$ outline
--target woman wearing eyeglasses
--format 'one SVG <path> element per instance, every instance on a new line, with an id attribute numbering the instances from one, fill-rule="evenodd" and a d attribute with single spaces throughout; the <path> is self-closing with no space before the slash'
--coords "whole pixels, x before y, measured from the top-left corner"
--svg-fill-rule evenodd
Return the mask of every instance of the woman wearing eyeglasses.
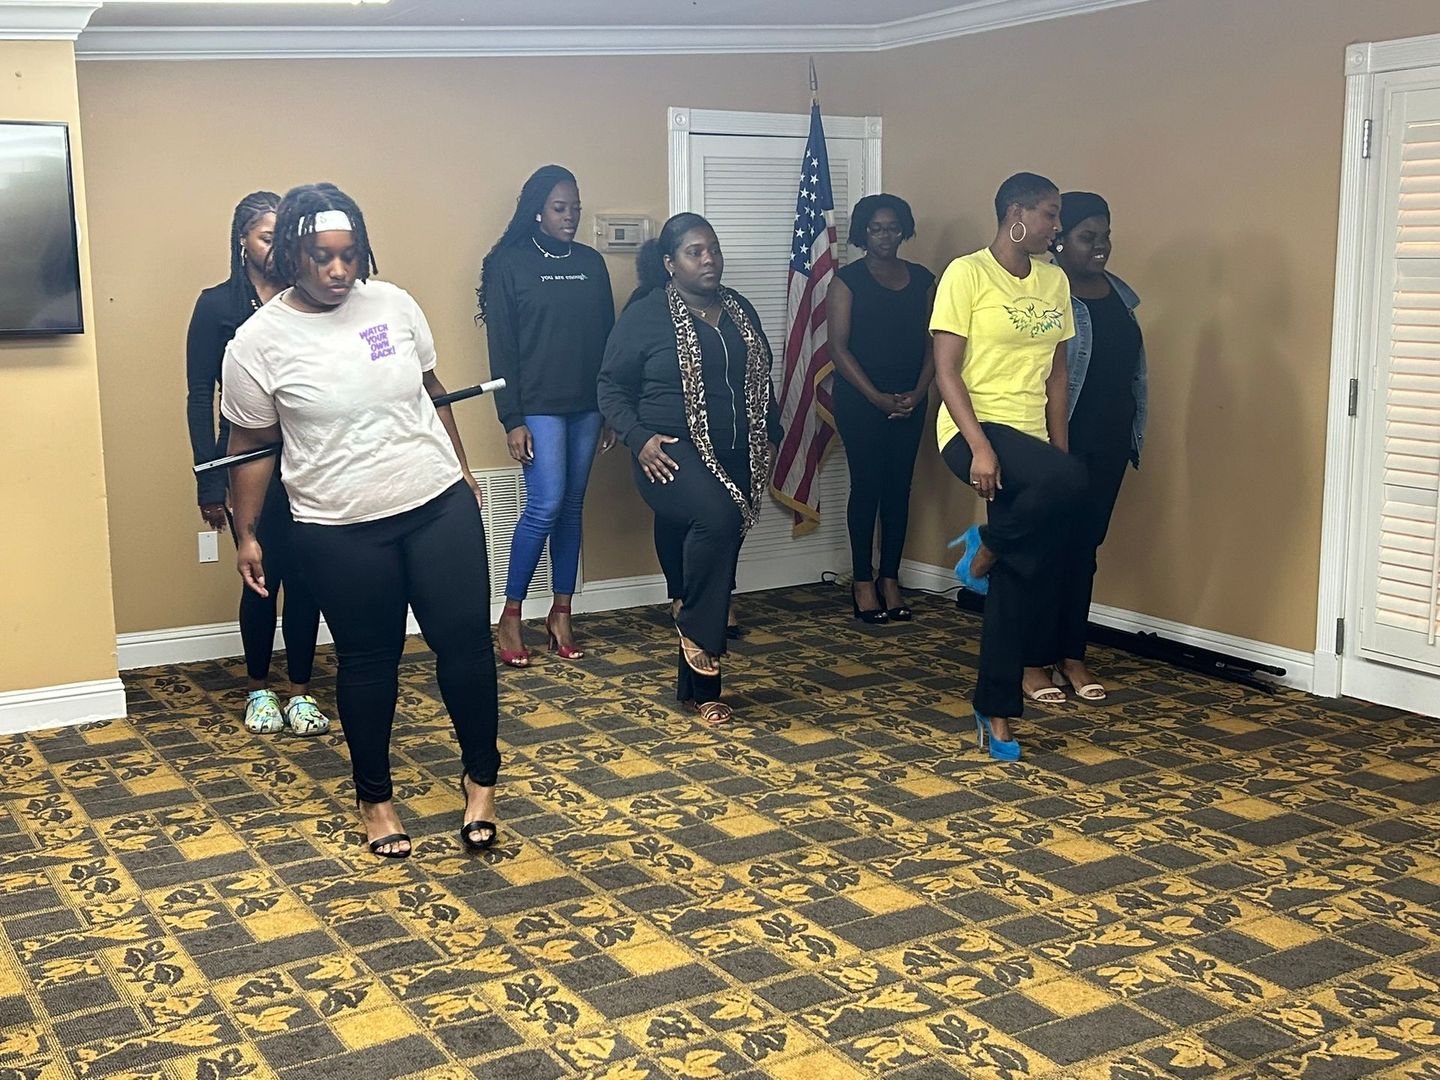
<path id="1" fill-rule="evenodd" d="M 847 514 L 853 569 L 852 604 L 854 616 L 869 624 L 911 620 L 913 614 L 901 595 L 898 573 L 906 535 L 913 468 L 922 437 L 927 393 L 934 374 L 932 339 L 927 329 L 934 300 L 935 276 L 924 266 L 898 258 L 899 246 L 916 233 L 911 207 L 897 195 L 879 194 L 861 198 L 852 212 L 848 243 L 865 254 L 840 270 L 828 293 L 828 342 L 839 378 L 834 381 L 834 414 L 850 466 L 851 488 Z M 878 579 L 873 567 L 877 514 L 880 532 Z"/>

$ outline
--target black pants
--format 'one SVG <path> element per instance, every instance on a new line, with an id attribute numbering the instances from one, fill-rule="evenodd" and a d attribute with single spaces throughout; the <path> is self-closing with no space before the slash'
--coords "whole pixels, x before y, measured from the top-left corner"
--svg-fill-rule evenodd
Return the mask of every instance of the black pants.
<path id="1" fill-rule="evenodd" d="M 655 513 L 657 553 L 673 595 L 677 583 L 682 604 L 678 622 L 683 634 L 712 656 L 722 656 L 726 650 L 726 622 L 743 533 L 743 521 L 739 508 L 725 487 L 705 466 L 692 442 L 684 441 L 666 445 L 665 452 L 680 466 L 673 481 L 666 484 L 649 482 L 637 462 L 633 465 L 638 490 Z M 719 698 L 719 679 L 695 676 L 680 657 L 677 697 L 681 700 L 709 701 Z M 721 465 L 743 493 L 748 493 L 749 473 L 748 450 L 716 451 Z"/>
<path id="2" fill-rule="evenodd" d="M 838 431 L 845 446 L 850 475 L 850 491 L 847 514 L 854 581 L 873 581 L 872 565 L 877 515 L 879 519 L 880 541 L 879 578 L 897 579 L 907 531 L 912 478 L 917 453 L 925 428 L 926 410 L 922 402 L 907 420 L 892 421 L 847 384 L 837 377 L 834 398 L 834 413 Z"/>
<path id="3" fill-rule="evenodd" d="M 460 744 L 464 770 L 477 785 L 495 784 L 500 762 L 497 746 L 497 688 L 489 616 L 490 585 L 484 530 L 479 508 L 469 487 L 461 481 L 421 507 L 385 519 L 353 525 L 296 524 L 296 545 L 334 637 L 338 661 L 337 706 L 352 763 L 357 796 L 369 803 L 385 802 L 392 797 L 389 746 L 398 690 L 398 665 L 404 645 L 407 604 L 413 609 L 428 646 L 435 652 L 438 684 Z"/>
<path id="4" fill-rule="evenodd" d="M 683 556 L 685 535 L 688 528 L 683 524 L 657 515 L 654 520 L 653 539 L 656 552 L 666 584 L 667 596 L 671 601 L 683 598 L 684 592 Z M 733 594 L 737 584 L 732 576 L 731 589 Z"/>
<path id="5" fill-rule="evenodd" d="M 1000 463 L 1002 488 L 987 508 L 988 523 L 980 529 L 983 542 L 996 556 L 984 609 L 977 688 L 973 700 L 976 711 L 989 717 L 1016 718 L 1023 714 L 1022 676 L 1031 633 L 1045 620 L 1054 621 L 1058 601 L 1053 563 L 1062 528 L 1066 528 L 1086 484 L 1083 464 L 1044 441 L 998 423 L 981 424 Z M 955 435 L 941 452 L 947 466 L 968 485 L 972 454 L 963 436 Z"/>
<path id="6" fill-rule="evenodd" d="M 1085 660 L 1089 617 L 1099 547 L 1103 544 L 1130 458 L 1130 446 L 1123 444 L 1100 448 L 1071 447 L 1071 457 L 1081 462 L 1087 470 L 1087 483 L 1055 555 L 1056 603 L 1053 620 L 1037 617 L 1027 648 L 1027 665 L 1044 666 L 1066 659 Z"/>
<path id="7" fill-rule="evenodd" d="M 282 627 L 288 678 L 292 683 L 307 684 L 312 678 L 320 611 L 310 587 L 296 561 L 293 544 L 293 522 L 289 502 L 277 469 L 267 490 L 256 532 L 262 549 L 262 567 L 269 596 L 263 598 L 248 588 L 242 588 L 238 618 L 247 673 L 251 680 L 267 681 L 272 659 L 279 593 L 284 588 Z M 235 536 L 234 519 L 230 517 L 231 534 Z"/>

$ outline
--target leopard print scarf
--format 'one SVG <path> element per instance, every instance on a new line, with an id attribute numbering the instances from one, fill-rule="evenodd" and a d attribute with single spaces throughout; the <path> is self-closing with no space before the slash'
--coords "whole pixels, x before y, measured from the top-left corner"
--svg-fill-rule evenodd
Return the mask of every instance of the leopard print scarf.
<path id="1" fill-rule="evenodd" d="M 722 286 L 718 292 L 722 307 L 736 325 L 747 345 L 745 397 L 749 433 L 748 444 L 751 478 L 749 494 L 743 493 L 721 466 L 715 454 L 709 431 L 702 374 L 701 348 L 694 320 L 673 281 L 665 289 L 674 328 L 689 432 L 704 464 L 722 484 L 740 509 L 744 530 L 748 532 L 758 521 L 762 498 L 768 485 L 770 458 L 766 421 L 771 392 L 770 376 L 771 356 L 767 341 L 747 316 L 733 291 Z"/>

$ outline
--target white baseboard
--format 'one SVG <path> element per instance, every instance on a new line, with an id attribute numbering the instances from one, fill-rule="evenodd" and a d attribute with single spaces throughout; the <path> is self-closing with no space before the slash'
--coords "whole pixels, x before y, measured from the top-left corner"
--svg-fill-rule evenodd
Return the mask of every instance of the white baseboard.
<path id="1" fill-rule="evenodd" d="M 124 686 L 119 678 L 106 679 L 21 690 L 0 692 L 0 736 L 48 728 L 64 727 L 88 722 L 126 718 L 127 712 Z"/>
<path id="2" fill-rule="evenodd" d="M 1315 666 L 1313 654 L 1110 606 L 1094 604 L 1091 609 L 1091 622 L 1124 631 L 1155 633 L 1165 638 L 1271 666 L 1285 669 L 1286 674 L 1274 680 L 1280 684 L 1308 692 L 1314 691 Z M 953 591 L 958 585 L 951 569 L 906 559 L 901 566 L 905 584 L 937 592 Z"/>
<path id="3" fill-rule="evenodd" d="M 117 638 L 118 665 L 121 671 L 149 667 L 242 656 L 243 650 L 238 623 L 228 622 L 119 634 Z M 573 600 L 576 613 L 599 612 L 666 602 L 667 596 L 663 575 L 656 574 L 603 580 L 584 584 Z M 551 599 L 548 594 L 526 599 L 522 616 L 529 619 L 542 618 L 549 609 Z M 322 618 L 317 637 L 317 644 L 329 644 L 333 639 Z M 412 612 L 407 618 L 407 635 L 419 634 L 419 627 Z M 491 622 L 498 620 L 504 603 L 491 604 Z M 278 625 L 274 644 L 277 651 L 285 648 Z"/>
<path id="4" fill-rule="evenodd" d="M 119 634 L 117 638 L 118 667 L 122 671 L 133 669 L 230 657 L 244 655 L 238 622 L 228 622 Z M 327 644 L 333 639 L 322 618 L 316 643 Z M 275 649 L 283 649 L 283 641 L 278 626 L 275 638 Z"/>

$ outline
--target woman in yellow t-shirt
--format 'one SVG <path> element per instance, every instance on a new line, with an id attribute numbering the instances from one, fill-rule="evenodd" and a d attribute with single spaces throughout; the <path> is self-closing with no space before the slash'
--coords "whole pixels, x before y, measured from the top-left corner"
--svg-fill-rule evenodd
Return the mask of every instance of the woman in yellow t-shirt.
<path id="1" fill-rule="evenodd" d="M 996 195 L 997 233 L 990 246 L 953 261 L 941 277 L 931 320 L 937 384 L 943 400 L 936 423 L 939 446 L 947 466 L 987 502 L 987 525 L 972 527 L 959 541 L 964 551 L 955 572 L 965 586 L 986 595 L 977 686 L 973 700 L 979 745 L 997 760 L 1018 761 L 1021 752 L 1008 723 L 1023 713 L 1022 681 L 1027 627 L 1058 603 L 1053 561 L 1057 527 L 1071 512 L 1085 485 L 1085 469 L 1068 455 L 1066 342 L 1074 333 L 1069 286 L 1065 273 L 1042 258 L 1060 229 L 1061 194 L 1051 180 L 1021 172 L 1004 181 Z"/>

